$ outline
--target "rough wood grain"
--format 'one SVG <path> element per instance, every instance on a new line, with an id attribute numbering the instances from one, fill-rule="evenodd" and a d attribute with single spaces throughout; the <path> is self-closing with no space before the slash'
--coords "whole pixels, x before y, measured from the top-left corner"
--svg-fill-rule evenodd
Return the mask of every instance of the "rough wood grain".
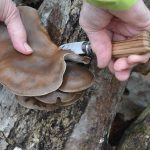
<path id="1" fill-rule="evenodd" d="M 113 53 L 112 51 L 112 56 L 115 58 L 126 57 L 130 55 L 137 54 L 144 54 L 150 52 L 150 35 L 149 31 L 145 31 L 143 32 L 137 36 L 130 38 L 124 41 L 113 42 L 112 47 Z"/>

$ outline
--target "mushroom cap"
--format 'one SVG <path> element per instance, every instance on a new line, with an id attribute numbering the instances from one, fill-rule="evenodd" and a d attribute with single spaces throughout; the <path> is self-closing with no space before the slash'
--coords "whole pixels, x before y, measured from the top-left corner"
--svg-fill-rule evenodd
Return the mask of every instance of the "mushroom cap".
<path id="1" fill-rule="evenodd" d="M 17 95 L 24 96 L 38 96 L 47 94 L 54 91 L 58 89 L 62 83 L 63 79 L 63 75 L 66 69 L 65 57 L 68 59 L 73 59 L 73 55 L 80 58 L 79 63 L 83 58 L 80 57 L 82 56 L 78 56 L 69 51 L 63 51 L 58 48 L 50 39 L 48 34 L 44 27 L 41 24 L 40 19 L 36 10 L 30 7 L 24 6 L 20 6 L 19 9 L 22 20 L 27 32 L 28 42 L 34 51 L 33 54 L 26 56 L 18 52 L 14 49 L 8 34 L 6 26 L 3 24 L 0 25 L 0 73 L 0 82 L 8 88 Z"/>
<path id="2" fill-rule="evenodd" d="M 76 64 L 71 62 L 67 62 L 67 67 L 63 78 L 63 82 L 59 89 L 60 91 L 67 92 L 77 92 L 82 91 L 88 88 L 92 85 L 94 80 L 94 76 L 86 67 L 79 64 Z"/>
<path id="3" fill-rule="evenodd" d="M 32 109 L 39 110 L 43 110 L 52 111 L 61 107 L 69 106 L 70 105 L 76 102 L 83 94 L 83 92 L 79 92 L 81 93 L 76 93 L 74 97 L 74 99 L 73 97 L 70 101 L 66 101 L 62 102 L 61 100 L 57 100 L 56 103 L 51 103 L 53 104 L 47 103 L 45 103 L 39 100 L 34 97 L 28 97 L 20 96 L 16 96 L 16 98 L 19 104 L 27 108 Z"/>
<path id="4" fill-rule="evenodd" d="M 11 42 L 5 26 L 0 25 L 0 34 L 2 37 L 0 35 L 0 73 L 1 71 L 0 78 L 0 82 L 8 88 L 13 92 L 18 95 L 30 96 L 37 95 L 47 94 L 48 92 L 56 90 L 60 86 L 62 82 L 63 75 L 67 66 L 60 56 L 55 53 L 58 49 L 50 40 L 47 34 L 42 26 L 36 11 L 34 9 L 26 7 L 21 7 L 20 10 L 21 17 L 27 31 L 28 38 L 28 42 L 33 49 L 34 53 L 30 55 L 26 56 L 14 50 L 13 46 Z M 57 64 L 56 62 L 57 59 Z"/>
<path id="5" fill-rule="evenodd" d="M 81 95 L 81 91 L 80 93 L 68 93 L 62 92 L 58 90 L 56 91 L 55 91 L 46 95 L 40 96 L 35 97 L 36 99 L 42 102 L 50 104 L 55 104 L 60 101 L 64 104 L 72 101 L 74 102 L 75 98 L 76 99 L 78 100 Z"/>

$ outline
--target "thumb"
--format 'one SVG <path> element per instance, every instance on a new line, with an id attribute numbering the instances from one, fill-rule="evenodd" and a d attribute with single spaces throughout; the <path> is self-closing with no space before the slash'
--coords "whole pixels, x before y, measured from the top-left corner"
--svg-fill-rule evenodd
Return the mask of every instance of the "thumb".
<path id="1" fill-rule="evenodd" d="M 26 32 L 21 20 L 20 16 L 19 11 L 15 5 L 12 1 L 8 1 L 8 4 L 6 4 L 6 10 L 4 7 L 4 16 L 7 16 L 4 19 L 4 21 L 7 26 L 8 32 L 12 41 L 14 48 L 18 51 L 22 53 L 27 55 L 32 53 L 32 49 L 31 48 L 27 43 L 27 37 Z"/>
<path id="2" fill-rule="evenodd" d="M 91 32 L 87 33 L 88 36 L 91 43 L 91 46 L 97 57 L 97 59 L 98 67 L 102 68 L 106 67 L 109 63 L 111 59 L 112 49 L 111 39 L 110 39 L 109 35 L 108 35 L 106 30 L 105 29 L 97 32 Z"/>

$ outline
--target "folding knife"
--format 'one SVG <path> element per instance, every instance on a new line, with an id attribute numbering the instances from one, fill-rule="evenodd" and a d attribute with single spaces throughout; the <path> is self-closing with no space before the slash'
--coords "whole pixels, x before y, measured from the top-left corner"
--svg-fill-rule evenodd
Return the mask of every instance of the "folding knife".
<path id="1" fill-rule="evenodd" d="M 125 41 L 115 42 L 112 43 L 112 56 L 115 58 L 125 57 L 131 55 L 137 55 L 144 54 L 150 52 L 150 33 L 149 31 L 145 31 L 141 34 L 139 35 L 126 40 Z M 83 41 L 81 42 L 76 42 L 64 44 L 59 47 L 63 49 L 68 49 L 72 51 L 77 54 L 87 55 L 88 56 L 92 56 L 93 53 L 89 42 Z"/>

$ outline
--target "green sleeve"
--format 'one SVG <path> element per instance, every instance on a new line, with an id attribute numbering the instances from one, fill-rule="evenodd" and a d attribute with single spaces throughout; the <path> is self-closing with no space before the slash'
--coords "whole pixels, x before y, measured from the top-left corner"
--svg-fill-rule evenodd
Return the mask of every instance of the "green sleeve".
<path id="1" fill-rule="evenodd" d="M 133 6 L 138 0 L 86 0 L 87 2 L 94 5 L 105 9 L 114 10 L 127 10 Z"/>

